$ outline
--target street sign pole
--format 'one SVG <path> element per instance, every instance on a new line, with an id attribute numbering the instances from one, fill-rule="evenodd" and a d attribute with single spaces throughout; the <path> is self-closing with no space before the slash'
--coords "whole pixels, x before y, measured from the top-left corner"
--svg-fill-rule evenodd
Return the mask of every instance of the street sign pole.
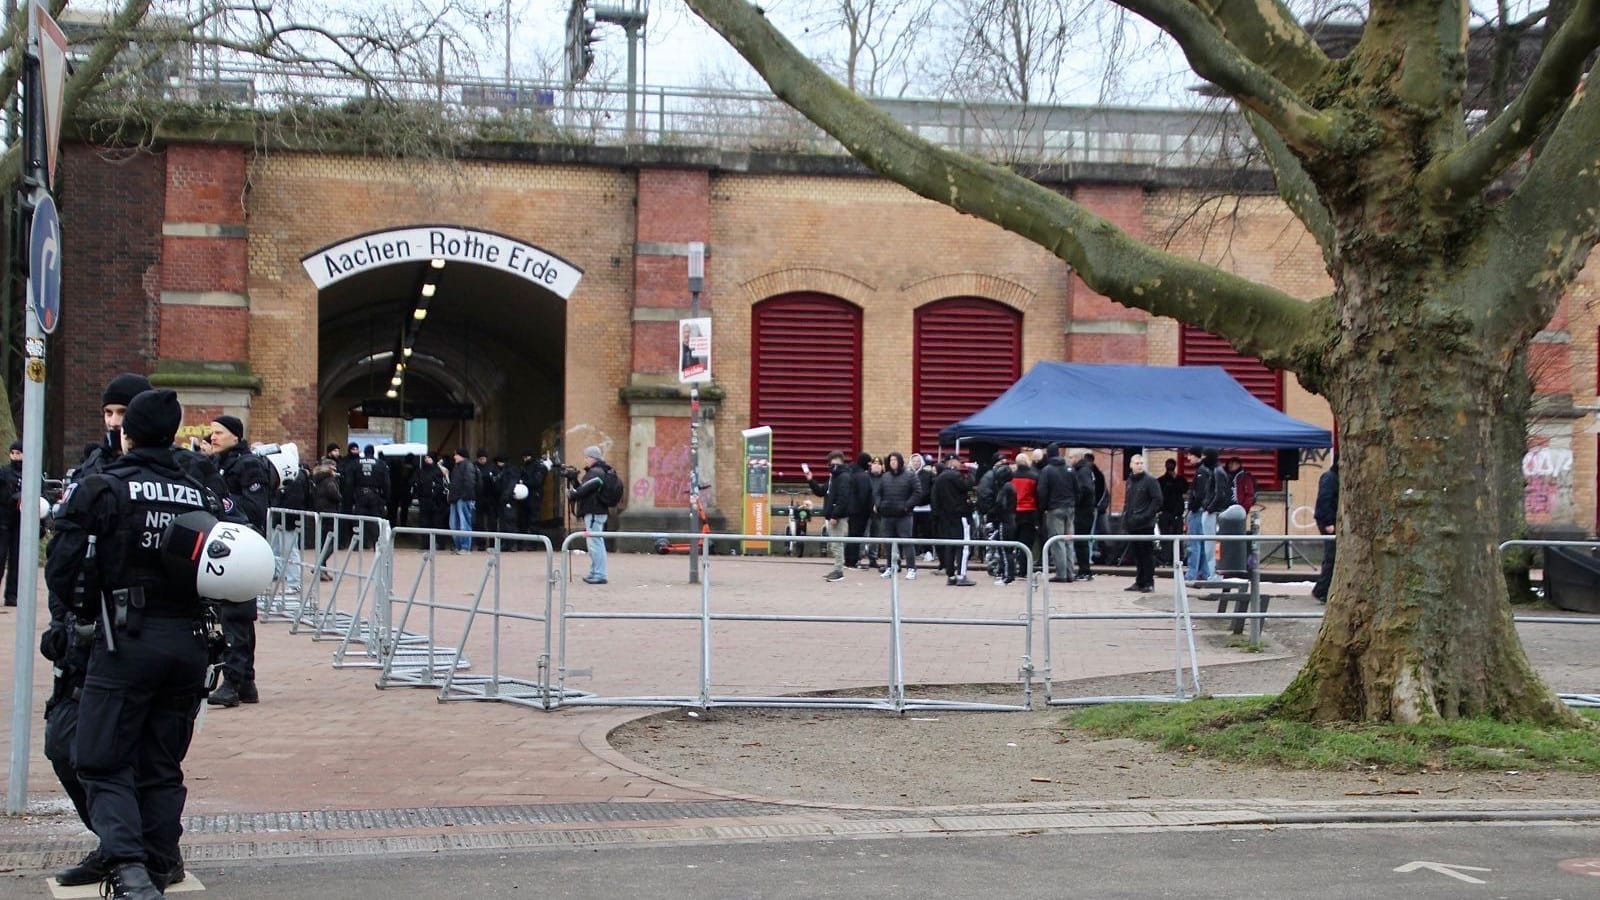
<path id="1" fill-rule="evenodd" d="M 30 5 L 29 41 L 24 70 L 24 189 L 31 192 L 25 205 L 33 211 L 27 289 L 24 381 L 23 460 L 20 511 L 18 614 L 14 667 L 14 692 L 6 813 L 18 816 L 26 811 L 32 725 L 34 720 L 33 685 L 37 630 L 37 597 L 44 413 L 46 323 L 52 331 L 59 319 L 60 234 L 54 206 L 46 186 L 49 182 L 48 153 L 41 86 L 38 10 Z"/>

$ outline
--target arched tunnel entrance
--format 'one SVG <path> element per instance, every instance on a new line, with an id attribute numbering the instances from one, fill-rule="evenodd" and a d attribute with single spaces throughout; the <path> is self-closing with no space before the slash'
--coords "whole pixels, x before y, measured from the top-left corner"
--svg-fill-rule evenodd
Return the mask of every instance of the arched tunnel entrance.
<path id="1" fill-rule="evenodd" d="M 538 454 L 560 447 L 565 387 L 566 302 L 582 271 L 538 248 L 491 232 L 429 225 L 358 236 L 307 256 L 302 262 L 318 286 L 319 442 L 323 444 L 375 439 L 424 443 L 436 454 L 447 455 L 458 446 L 515 459 L 525 450 Z"/>

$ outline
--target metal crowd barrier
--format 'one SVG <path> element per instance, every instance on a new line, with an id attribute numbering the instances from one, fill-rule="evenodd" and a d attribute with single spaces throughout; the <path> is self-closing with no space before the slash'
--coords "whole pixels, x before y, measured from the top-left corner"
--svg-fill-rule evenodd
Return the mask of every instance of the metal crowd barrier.
<path id="1" fill-rule="evenodd" d="M 700 599 L 699 610 L 633 611 L 576 608 L 569 599 L 569 578 L 561 578 L 561 611 L 555 689 L 561 705 L 625 706 L 760 707 L 877 709 L 899 712 L 926 709 L 957 710 L 1025 710 L 1031 708 L 1033 591 L 1032 579 L 1023 579 L 1025 606 L 1015 617 L 1005 618 L 906 615 L 900 596 L 900 550 L 901 545 L 1006 548 L 1020 553 L 1031 571 L 1032 553 L 1025 545 L 1012 541 L 918 539 L 914 538 L 782 536 L 782 541 L 890 546 L 894 576 L 888 579 L 887 613 L 875 615 L 826 615 L 717 612 L 712 603 L 717 544 L 745 541 L 774 541 L 772 535 L 641 532 L 574 532 L 561 545 L 563 569 L 570 574 L 575 543 L 592 537 L 700 542 L 699 563 Z M 875 696 L 724 695 L 713 691 L 712 625 L 719 622 L 816 623 L 882 626 L 888 627 L 889 657 L 885 694 Z M 698 623 L 698 681 L 696 694 L 655 694 L 566 696 L 565 683 L 571 668 L 568 623 L 593 620 L 630 621 L 673 621 Z M 1023 638 L 1020 656 L 1021 701 L 1017 705 L 906 696 L 904 629 L 906 625 L 1003 627 L 1021 629 Z"/>
<path id="2" fill-rule="evenodd" d="M 391 559 L 396 558 L 392 542 L 403 537 L 418 537 L 423 548 L 406 596 L 391 592 L 384 605 L 401 607 L 394 630 L 402 636 L 385 654 L 377 686 L 437 687 L 439 700 L 495 700 L 544 709 L 554 708 L 559 698 L 551 696 L 549 671 L 552 634 L 552 587 L 556 580 L 553 546 L 544 535 L 443 529 L 399 528 L 391 531 Z M 437 594 L 437 559 L 442 548 L 453 552 L 457 538 L 487 543 L 482 574 L 469 604 L 442 602 Z M 537 627 L 537 652 L 531 676 L 508 675 L 504 646 L 517 623 L 531 623 Z M 479 637 L 488 644 L 488 673 L 481 675 L 460 674 L 469 667 L 468 645 L 480 616 L 489 618 L 487 634 Z M 511 590 L 506 590 L 507 559 L 518 558 L 513 550 L 542 551 L 537 580 L 511 577 Z M 437 636 L 455 620 L 459 620 L 459 638 L 452 644 L 441 646 Z M 419 611 L 427 617 L 421 633 L 413 638 L 408 628 Z M 514 600 L 533 594 L 531 609 L 518 608 Z M 527 647 L 526 641 L 515 640 L 513 647 Z M 425 583 L 427 594 L 419 596 Z"/>
<path id="3" fill-rule="evenodd" d="M 260 604 L 266 621 L 289 621 L 291 634 L 309 630 L 314 641 L 338 639 L 333 662 L 335 668 L 379 666 L 381 637 L 388 634 L 387 623 L 381 618 L 386 611 L 371 598 L 387 595 L 387 569 L 391 556 L 390 524 L 383 518 L 332 513 L 311 513 L 273 508 L 268 510 L 268 538 L 278 552 L 288 555 L 300 533 L 285 527 L 292 518 L 303 529 L 309 524 L 319 536 L 315 555 L 310 563 L 305 562 L 305 551 L 300 551 L 300 595 L 290 596 L 287 574 L 290 561 L 281 555 L 272 588 Z M 341 531 L 348 534 L 348 542 L 341 553 L 336 542 Z M 352 657 L 349 651 L 353 644 L 361 648 L 360 658 Z M 321 576 L 326 571 L 332 579 L 324 584 Z M 371 601 L 373 618 L 364 616 Z M 349 609 L 340 608 L 342 603 L 353 604 Z"/>
<path id="4" fill-rule="evenodd" d="M 1138 701 L 1179 703 L 1203 692 L 1194 623 L 1210 619 L 1249 620 L 1255 640 L 1265 619 L 1321 619 L 1321 611 L 1270 612 L 1261 607 L 1257 556 L 1248 554 L 1250 602 L 1247 612 L 1193 612 L 1178 546 L 1198 539 L 1186 536 L 1136 535 L 1053 536 L 1040 548 L 1044 577 L 1034 582 L 1032 550 L 1017 541 L 910 538 L 705 534 L 690 532 L 573 532 L 556 549 L 544 535 L 391 527 L 375 517 L 270 510 L 269 535 L 281 560 L 272 591 L 260 601 L 269 620 L 290 621 L 292 633 L 304 627 L 318 640 L 339 638 L 334 667 L 379 667 L 378 687 L 408 686 L 438 689 L 440 700 L 497 700 L 548 710 L 568 706 L 737 706 L 911 710 L 1024 710 L 1032 707 L 1033 678 L 1042 677 L 1048 706 Z M 713 632 L 718 623 L 772 623 L 886 627 L 888 659 L 882 693 L 833 696 L 726 694 L 715 690 Z M 888 549 L 887 598 L 881 614 L 756 613 L 715 609 L 713 588 L 718 546 L 746 541 L 873 545 Z M 577 608 L 569 592 L 575 549 L 589 537 L 699 542 L 699 608 L 678 610 Z M 1172 622 L 1174 691 L 1170 694 L 1056 697 L 1053 679 L 1060 669 L 1052 625 L 1095 621 Z M 573 654 L 570 622 L 680 622 L 694 625 L 696 675 L 693 693 L 597 693 L 568 688 L 567 681 L 586 660 Z M 906 626 L 1015 628 L 1023 631 L 1019 659 L 1020 703 L 999 703 L 907 696 L 910 680 L 906 674 Z M 908 615 L 901 598 L 903 547 L 1007 549 L 1023 559 L 1023 608 L 1011 616 Z M 1048 580 L 1056 545 L 1090 541 L 1172 543 L 1171 610 L 1067 609 Z M 461 537 L 489 544 L 471 603 L 447 603 L 438 596 L 436 561 L 441 550 Z M 405 595 L 396 588 L 396 540 L 415 537 L 421 546 Z M 1287 539 L 1333 541 L 1333 535 L 1206 535 L 1205 542 L 1273 543 Z M 1600 616 L 1514 615 L 1515 623 L 1538 625 L 1600 625 Z M 1033 665 L 1034 591 L 1042 583 L 1043 667 Z M 544 553 L 531 573 L 507 575 L 507 563 L 521 547 Z M 1600 541 L 1518 541 L 1501 543 L 1499 552 L 1511 547 L 1600 547 Z M 318 553 L 295 564 L 291 553 L 307 533 L 320 535 Z M 488 655 L 488 673 L 467 676 L 469 646 Z M 507 649 L 536 652 L 524 666 L 531 674 L 508 674 L 520 661 L 507 662 Z M 1600 693 L 1561 694 L 1570 706 L 1600 706 Z M 334 541 L 341 523 L 348 523 L 350 541 L 337 559 Z M 288 591 L 290 567 L 300 570 L 300 593 Z M 334 574 L 323 595 L 321 572 Z M 453 643 L 442 635 L 459 624 Z M 653 647 L 663 646 L 658 632 L 650 637 Z M 363 536 L 376 537 L 369 551 Z M 488 617 L 487 630 L 476 621 Z"/>

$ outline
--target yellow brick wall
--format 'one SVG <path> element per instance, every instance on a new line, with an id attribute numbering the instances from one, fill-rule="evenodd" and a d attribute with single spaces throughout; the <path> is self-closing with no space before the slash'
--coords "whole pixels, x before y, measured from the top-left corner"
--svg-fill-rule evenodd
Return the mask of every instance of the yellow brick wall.
<path id="1" fill-rule="evenodd" d="M 250 168 L 250 231 L 251 361 L 265 388 L 256 402 L 257 421 L 281 428 L 285 434 L 309 441 L 315 422 L 317 292 L 300 265 L 300 257 L 323 246 L 369 231 L 424 224 L 448 224 L 499 232 L 558 254 L 586 271 L 567 307 L 565 455 L 571 460 L 589 443 L 605 444 L 619 466 L 626 464 L 628 426 L 626 412 L 617 401 L 617 388 L 627 381 L 631 267 L 613 264 L 632 257 L 634 180 L 628 172 L 608 168 L 480 162 L 454 163 L 401 163 L 361 158 L 274 153 L 257 157 Z"/>

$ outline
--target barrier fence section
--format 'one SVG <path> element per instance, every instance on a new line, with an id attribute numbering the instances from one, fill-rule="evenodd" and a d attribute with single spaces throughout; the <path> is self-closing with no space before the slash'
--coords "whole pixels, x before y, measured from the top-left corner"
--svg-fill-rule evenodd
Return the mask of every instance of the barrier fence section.
<path id="1" fill-rule="evenodd" d="M 610 538 L 701 542 L 699 610 L 632 610 L 580 609 L 573 605 L 568 589 L 570 577 L 560 579 L 561 608 L 555 686 L 558 705 L 732 707 L 736 706 L 881 709 L 898 712 L 923 709 L 974 710 L 1025 710 L 1031 708 L 1033 592 L 1032 579 L 1023 578 L 1024 606 L 1014 617 L 905 616 L 900 597 L 902 547 L 910 545 L 996 548 L 1021 555 L 1030 571 L 1033 557 L 1029 547 L 1014 541 L 802 536 L 784 536 L 782 540 L 804 543 L 890 546 L 891 577 L 886 578 L 888 593 L 885 615 L 836 615 L 717 612 L 712 605 L 717 546 L 746 541 L 773 541 L 772 535 L 641 532 L 574 532 L 562 542 L 562 570 L 570 574 L 575 545 L 590 538 Z M 889 660 L 885 693 L 876 696 L 725 695 L 713 692 L 713 625 L 718 622 L 818 623 L 888 627 Z M 569 653 L 568 623 L 593 620 L 697 623 L 698 679 L 694 694 L 570 695 L 565 690 L 566 678 L 574 670 Z M 907 697 L 903 634 L 906 625 L 953 627 L 974 626 L 1012 628 L 1022 631 L 1019 676 L 1022 701 L 1012 704 Z"/>
<path id="2" fill-rule="evenodd" d="M 291 634 L 307 628 L 315 641 L 338 639 L 333 662 L 335 668 L 380 666 L 381 640 L 388 632 L 386 623 L 363 616 L 370 601 L 377 617 L 384 613 L 372 599 L 387 594 L 389 523 L 382 518 L 331 513 L 312 513 L 274 508 L 268 510 L 268 540 L 281 554 L 273 584 L 263 606 L 266 621 L 289 621 Z M 293 552 L 304 539 L 299 530 L 309 525 L 318 536 L 316 553 L 308 564 L 303 550 L 296 566 Z M 299 570 L 299 594 L 290 593 L 290 572 Z M 352 644 L 361 648 L 359 658 L 349 655 Z M 348 542 L 341 553 L 337 545 L 341 535 Z M 287 528 L 292 520 L 298 528 Z"/>
<path id="3" fill-rule="evenodd" d="M 1558 547 L 1595 549 L 1600 548 L 1600 541 L 1532 540 L 1510 540 L 1500 544 L 1497 549 L 1502 555 L 1508 548 L 1517 547 L 1541 548 Z M 1520 624 L 1565 625 L 1600 625 L 1600 617 L 1528 615 L 1513 615 L 1513 621 Z M 1590 708 L 1600 707 L 1600 691 L 1579 693 L 1557 693 L 1568 706 Z"/>
<path id="4" fill-rule="evenodd" d="M 395 628 L 403 636 L 421 607 L 426 616 L 423 635 L 411 645 L 398 641 L 385 658 L 377 686 L 438 687 L 438 700 L 491 700 L 551 710 L 556 704 L 550 688 L 550 649 L 553 636 L 552 597 L 556 576 L 554 547 L 545 535 L 442 529 L 398 528 L 391 531 L 390 555 L 393 560 L 399 539 L 414 538 L 421 544 L 421 555 L 407 595 L 390 594 L 382 605 L 400 607 Z M 442 548 L 454 553 L 457 541 L 484 543 L 482 568 L 469 604 L 443 602 L 437 592 L 437 560 Z M 466 676 L 468 643 L 475 640 L 487 644 L 488 673 Z M 531 647 L 535 650 L 530 675 L 508 674 L 507 643 L 513 652 Z M 459 636 L 452 645 L 439 647 L 439 634 L 454 621 L 460 625 Z M 533 573 L 506 575 L 509 560 L 533 560 Z M 541 554 L 537 557 L 521 555 L 518 551 Z M 479 618 L 488 618 L 486 627 L 478 625 Z M 534 640 L 526 641 L 529 624 Z M 426 595 L 418 596 L 425 583 Z"/>
<path id="5" fill-rule="evenodd" d="M 562 542 L 558 558 L 550 540 L 541 535 L 392 527 L 375 517 L 271 509 L 268 536 L 280 560 L 270 592 L 259 599 L 265 620 L 291 622 L 291 634 L 305 628 L 315 640 L 339 639 L 334 667 L 379 667 L 378 687 L 405 686 L 438 689 L 440 700 L 498 700 L 549 710 L 567 706 L 738 706 L 883 709 L 1020 710 L 1031 709 L 1033 678 L 1042 677 L 1048 706 L 1137 701 L 1175 703 L 1202 693 L 1194 622 L 1215 619 L 1249 620 L 1255 637 L 1267 619 L 1322 619 L 1321 611 L 1268 611 L 1260 601 L 1257 556 L 1247 552 L 1249 578 L 1224 579 L 1213 585 L 1253 588 L 1248 610 L 1196 612 L 1191 609 L 1178 546 L 1200 540 L 1167 535 L 1052 536 L 1041 547 L 1042 578 L 1023 577 L 1023 607 L 1013 616 L 906 615 L 901 596 L 903 547 L 950 547 L 1012 553 L 1025 562 L 1017 568 L 1032 575 L 1032 550 L 1016 541 L 812 536 L 782 536 L 781 540 L 799 543 L 876 545 L 887 549 L 890 568 L 884 613 L 873 615 L 719 612 L 713 602 L 718 547 L 749 541 L 780 541 L 772 535 L 639 532 L 574 532 Z M 873 696 L 818 696 L 719 694 L 713 689 L 713 629 L 717 622 L 820 623 L 887 628 L 888 665 L 884 692 Z M 698 673 L 694 693 L 601 694 L 569 689 L 569 621 L 683 621 L 696 624 Z M 701 542 L 698 610 L 579 609 L 572 604 L 568 589 L 577 542 L 593 537 Z M 1174 690 L 1171 694 L 1085 697 L 1056 697 L 1052 680 L 1061 669 L 1052 624 L 1095 621 L 1172 622 Z M 907 696 L 905 626 L 1020 628 L 1019 703 L 990 703 Z M 1067 609 L 1051 591 L 1055 546 L 1090 541 L 1172 543 L 1171 610 Z M 484 542 L 483 570 L 469 604 L 440 600 L 436 564 L 439 552 L 460 539 Z M 414 540 L 420 548 L 406 594 L 398 592 L 394 574 L 398 539 Z M 1205 542 L 1263 544 L 1287 540 L 1332 541 L 1333 535 L 1205 535 Z M 506 561 L 519 548 L 543 553 L 530 574 L 511 577 L 513 590 L 504 590 Z M 515 648 L 535 650 L 530 676 L 507 673 L 502 643 L 510 636 Z M 1600 625 L 1600 616 L 1513 615 L 1518 625 Z M 1043 667 L 1035 671 L 1033 648 L 1034 593 L 1042 585 Z M 1600 541 L 1515 540 L 1500 544 L 1498 553 L 1512 547 L 1600 548 Z M 469 676 L 468 646 L 473 642 L 489 655 L 489 673 Z M 1559 694 L 1571 706 L 1600 707 L 1600 692 Z M 461 626 L 453 644 L 443 639 L 444 629 Z M 476 622 L 481 615 L 491 620 L 487 630 Z M 305 553 L 309 535 L 317 552 Z"/>

